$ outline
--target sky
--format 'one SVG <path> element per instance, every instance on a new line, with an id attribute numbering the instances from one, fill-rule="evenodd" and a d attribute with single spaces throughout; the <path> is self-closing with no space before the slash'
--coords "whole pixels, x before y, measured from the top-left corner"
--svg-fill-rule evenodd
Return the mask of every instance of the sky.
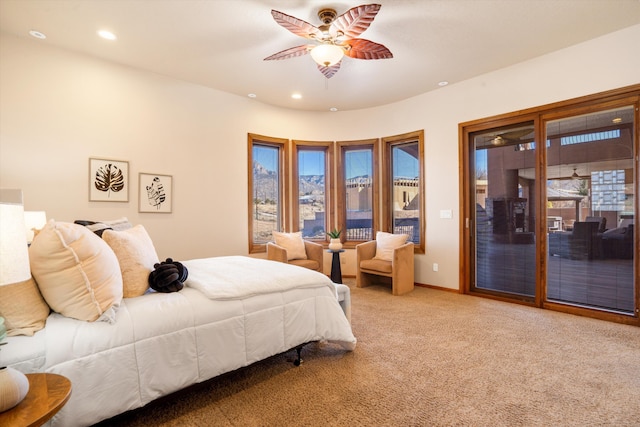
<path id="1" fill-rule="evenodd" d="M 371 154 L 369 150 L 353 150 L 348 152 L 347 159 L 349 166 L 348 175 L 347 179 L 357 176 L 369 175 L 371 167 Z M 299 170 L 301 175 L 320 175 L 324 174 L 324 152 L 320 151 L 309 150 L 309 151 L 300 152 L 299 163 Z M 396 150 L 397 157 L 394 169 L 394 175 L 398 175 L 400 169 L 400 175 L 404 177 L 417 177 L 419 174 L 418 164 L 413 157 L 400 150 Z M 254 148 L 254 159 L 264 167 L 269 170 L 275 170 L 277 161 L 277 150 L 262 147 Z"/>
<path id="2" fill-rule="evenodd" d="M 487 151 L 489 150 L 484 149 L 486 150 L 475 150 L 476 164 L 476 171 L 480 171 L 482 170 L 487 171 Z"/>

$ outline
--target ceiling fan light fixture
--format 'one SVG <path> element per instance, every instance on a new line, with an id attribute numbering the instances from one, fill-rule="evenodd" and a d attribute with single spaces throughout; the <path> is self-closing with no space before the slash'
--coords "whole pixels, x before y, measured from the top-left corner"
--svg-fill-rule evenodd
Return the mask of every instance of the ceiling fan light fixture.
<path id="1" fill-rule="evenodd" d="M 309 52 L 313 59 L 318 65 L 326 67 L 330 67 L 340 62 L 344 54 L 343 48 L 332 44 L 321 44 L 315 47 Z"/>
<path id="2" fill-rule="evenodd" d="M 505 140 L 499 135 L 498 135 L 491 140 L 492 145 L 497 146 L 501 145 L 505 143 Z"/>

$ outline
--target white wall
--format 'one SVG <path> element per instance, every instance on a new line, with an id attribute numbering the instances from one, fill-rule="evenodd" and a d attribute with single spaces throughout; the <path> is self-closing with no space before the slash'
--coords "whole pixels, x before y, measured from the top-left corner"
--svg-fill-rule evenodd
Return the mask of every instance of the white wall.
<path id="1" fill-rule="evenodd" d="M 639 83 L 640 57 L 636 52 L 640 41 L 640 24 L 601 38 L 390 105 L 365 110 L 330 113 L 300 112 L 266 106 L 256 101 L 50 47 L 45 43 L 1 34 L 0 40 L 0 187 L 23 189 L 26 210 L 46 210 L 48 217 L 58 220 L 130 218 L 131 222 L 145 224 L 161 258 L 183 259 L 247 253 L 247 132 L 300 140 L 349 140 L 387 136 L 421 129 L 425 130 L 426 177 L 427 253 L 416 257 L 416 282 L 457 289 L 459 261 L 458 123 Z M 101 157 L 129 161 L 131 187 L 128 203 L 88 202 L 88 158 Z M 138 214 L 137 197 L 138 172 L 174 175 L 174 202 L 172 214 Z M 343 274 L 354 274 L 353 253 L 347 253 Z M 439 219 L 441 209 L 453 209 L 454 219 Z M 433 262 L 439 263 L 439 272 L 430 271 Z"/>

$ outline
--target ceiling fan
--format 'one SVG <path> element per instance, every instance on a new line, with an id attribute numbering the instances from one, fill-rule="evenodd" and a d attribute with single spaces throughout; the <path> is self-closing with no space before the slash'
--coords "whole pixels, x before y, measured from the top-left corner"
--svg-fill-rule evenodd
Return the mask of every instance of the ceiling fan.
<path id="1" fill-rule="evenodd" d="M 270 12 L 277 23 L 294 34 L 317 42 L 289 48 L 267 57 L 263 60 L 279 60 L 311 54 L 320 71 L 326 78 L 331 78 L 339 69 L 344 54 L 351 58 L 368 60 L 393 58 L 393 54 L 383 45 L 364 39 L 356 38 L 368 28 L 381 8 L 381 4 L 370 4 L 353 7 L 338 17 L 335 9 L 327 8 L 321 9 L 317 14 L 323 24 L 317 27 L 305 21 L 275 10 Z"/>
<path id="2" fill-rule="evenodd" d="M 492 137 L 489 137 L 492 145 L 503 145 L 509 143 L 521 142 L 521 138 L 530 134 L 533 133 L 533 128 L 527 128 L 511 131 L 503 132 L 496 135 Z"/>

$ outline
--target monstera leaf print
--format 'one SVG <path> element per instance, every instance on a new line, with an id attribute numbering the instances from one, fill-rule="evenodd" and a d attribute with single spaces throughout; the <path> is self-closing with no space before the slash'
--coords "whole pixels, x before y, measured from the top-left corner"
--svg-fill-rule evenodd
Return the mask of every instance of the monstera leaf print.
<path id="1" fill-rule="evenodd" d="M 96 189 L 100 191 L 109 193 L 112 192 L 116 193 L 123 190 L 125 183 L 124 175 L 121 169 L 113 164 L 109 163 L 100 167 L 96 172 L 94 184 Z"/>

